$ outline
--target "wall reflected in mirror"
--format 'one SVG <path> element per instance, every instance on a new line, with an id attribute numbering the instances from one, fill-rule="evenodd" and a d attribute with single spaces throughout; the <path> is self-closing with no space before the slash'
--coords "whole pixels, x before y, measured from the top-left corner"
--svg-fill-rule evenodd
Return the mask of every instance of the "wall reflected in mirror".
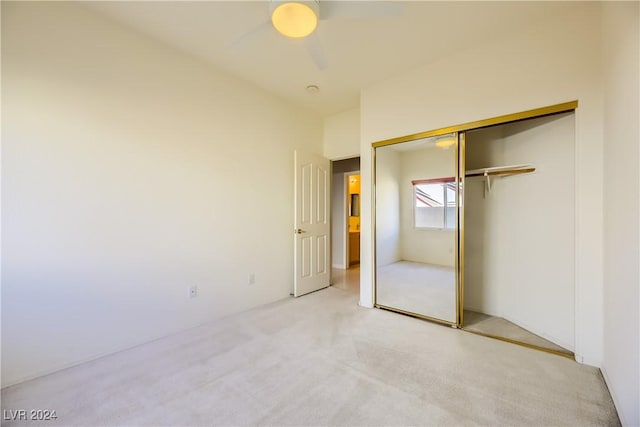
<path id="1" fill-rule="evenodd" d="M 375 153 L 376 305 L 451 323 L 457 323 L 456 261 L 457 247 L 456 187 L 457 155 L 456 133 L 441 136 L 377 147 Z"/>

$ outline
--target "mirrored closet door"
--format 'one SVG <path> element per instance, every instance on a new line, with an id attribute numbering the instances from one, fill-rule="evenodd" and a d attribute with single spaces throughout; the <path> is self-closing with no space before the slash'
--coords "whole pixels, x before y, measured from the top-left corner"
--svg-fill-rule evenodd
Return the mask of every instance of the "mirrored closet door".
<path id="1" fill-rule="evenodd" d="M 460 186 L 460 166 L 458 154 L 459 149 L 458 132 L 375 147 L 375 176 L 376 306 L 453 325 L 459 324 L 458 295 L 459 213 L 461 197 Z"/>
<path id="2" fill-rule="evenodd" d="M 575 347 L 575 187 L 575 110 L 578 101 L 564 103 L 455 126 L 458 132 L 444 134 L 453 127 L 374 143 L 375 202 L 375 304 L 379 307 L 461 328 L 466 331 L 570 357 Z"/>

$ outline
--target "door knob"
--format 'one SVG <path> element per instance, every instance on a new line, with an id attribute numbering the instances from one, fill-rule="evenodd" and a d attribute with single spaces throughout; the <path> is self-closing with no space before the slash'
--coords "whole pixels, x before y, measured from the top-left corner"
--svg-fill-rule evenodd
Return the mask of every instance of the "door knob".
<path id="1" fill-rule="evenodd" d="M 295 233 L 300 234 L 305 233 L 305 231 L 299 228 L 295 230 Z"/>

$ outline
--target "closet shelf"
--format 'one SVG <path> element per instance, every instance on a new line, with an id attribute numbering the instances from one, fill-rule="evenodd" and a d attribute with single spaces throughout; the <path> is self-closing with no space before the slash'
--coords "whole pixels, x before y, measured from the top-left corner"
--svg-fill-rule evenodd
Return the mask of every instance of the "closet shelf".
<path id="1" fill-rule="evenodd" d="M 490 167 L 478 169 L 470 170 L 466 171 L 465 176 L 469 177 L 501 175 L 520 174 L 534 172 L 535 168 L 530 165 L 513 165 L 511 166 L 506 166 Z"/>
<path id="2" fill-rule="evenodd" d="M 486 180 L 486 191 L 491 191 L 492 185 L 490 177 L 493 176 L 503 176 L 519 174 L 530 173 L 536 171 L 533 166 L 524 164 L 526 165 L 516 165 L 506 166 L 490 167 L 465 171 L 465 177 L 469 178 L 474 177 L 484 177 Z"/>

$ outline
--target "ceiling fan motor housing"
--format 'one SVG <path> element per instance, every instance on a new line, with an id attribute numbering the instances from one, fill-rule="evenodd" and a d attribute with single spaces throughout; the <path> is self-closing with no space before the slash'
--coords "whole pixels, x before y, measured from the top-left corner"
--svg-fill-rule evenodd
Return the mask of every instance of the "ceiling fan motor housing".
<path id="1" fill-rule="evenodd" d="M 270 13 L 273 14 L 274 10 L 278 8 L 281 5 L 288 3 L 297 3 L 305 5 L 312 9 L 319 19 L 319 0 L 272 0 L 268 3 L 270 3 Z"/>

